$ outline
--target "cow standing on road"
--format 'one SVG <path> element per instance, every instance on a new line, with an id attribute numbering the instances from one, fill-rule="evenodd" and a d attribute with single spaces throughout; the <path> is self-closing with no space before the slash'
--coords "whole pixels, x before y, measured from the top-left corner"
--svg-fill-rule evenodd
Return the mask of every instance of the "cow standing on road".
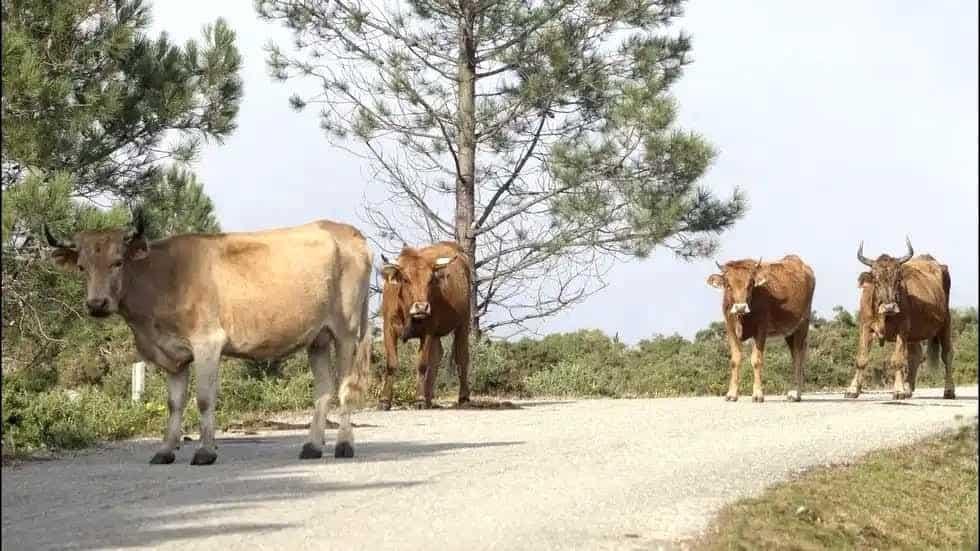
<path id="1" fill-rule="evenodd" d="M 945 369 L 944 398 L 951 399 L 956 396 L 952 375 L 952 361 L 951 322 L 949 299 L 951 283 L 948 267 L 938 262 L 930 255 L 923 255 L 913 258 L 914 251 L 907 237 L 907 254 L 898 258 L 883 254 L 873 261 L 863 256 L 863 242 L 858 246 L 857 259 L 872 270 L 859 274 L 858 285 L 862 289 L 859 310 L 859 326 L 860 330 L 855 375 L 844 397 L 856 398 L 860 395 L 872 339 L 877 338 L 880 346 L 885 342 L 895 342 L 895 348 L 889 362 L 895 374 L 893 394 L 894 399 L 911 398 L 922 354 L 920 341 L 928 341 L 926 355 L 929 367 L 938 366 L 940 350 Z"/>
<path id="2" fill-rule="evenodd" d="M 215 462 L 215 412 L 219 382 L 218 369 L 221 356 L 261 360 L 278 358 L 305 347 L 315 378 L 315 408 L 308 442 L 301 448 L 300 459 L 321 458 L 327 409 L 339 383 L 340 423 L 334 456 L 352 458 L 354 450 L 349 403 L 364 392 L 370 372 L 370 333 L 367 315 L 372 258 L 366 240 L 356 228 L 324 220 L 290 228 L 248 233 L 178 235 L 150 243 L 143 237 L 143 213 L 135 211 L 135 230 L 80 231 L 74 238 L 75 245 L 60 243 L 45 225 L 44 231 L 55 263 L 65 269 L 87 273 L 87 309 L 92 316 L 102 318 L 118 312 L 132 330 L 139 354 L 167 374 L 169 417 L 163 445 L 150 461 L 154 464 L 172 464 L 180 442 L 183 411 L 186 405 L 190 366 L 197 375 L 197 402 L 200 413 L 200 444 L 190 464 L 207 465 Z M 335 352 L 334 362 L 330 362 L 330 348 Z"/>
<path id="3" fill-rule="evenodd" d="M 706 283 L 724 291 L 722 306 L 730 352 L 731 377 L 726 401 L 738 400 L 739 370 L 742 357 L 742 342 L 753 338 L 752 362 L 754 373 L 753 402 L 762 402 L 764 398 L 761 375 L 763 367 L 766 339 L 770 336 L 784 336 L 791 353 L 796 379 L 796 390 L 786 394 L 789 401 L 800 401 L 803 387 L 803 368 L 805 360 L 812 300 L 815 286 L 815 277 L 811 268 L 797 255 L 789 255 L 776 262 L 764 262 L 760 260 L 736 260 L 718 266 L 722 273 L 710 275 Z"/>
<path id="4" fill-rule="evenodd" d="M 443 352 L 440 338 L 453 333 L 452 357 L 459 377 L 459 406 L 469 402 L 468 374 L 469 356 L 471 269 L 465 254 L 459 245 L 453 242 L 444 241 L 422 248 L 404 247 L 396 261 L 392 264 L 383 256 L 383 275 L 382 309 L 386 360 L 379 409 L 390 410 L 392 399 L 392 380 L 398 365 L 397 347 L 399 339 L 403 342 L 418 337 L 420 345 L 417 369 L 416 408 L 432 408 L 433 389 Z"/>

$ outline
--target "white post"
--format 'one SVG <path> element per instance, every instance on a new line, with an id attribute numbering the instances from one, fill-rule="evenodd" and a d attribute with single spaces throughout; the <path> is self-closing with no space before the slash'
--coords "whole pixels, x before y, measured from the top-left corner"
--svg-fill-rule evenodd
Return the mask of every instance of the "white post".
<path id="1" fill-rule="evenodd" d="M 145 364 L 143 361 L 132 364 L 132 386 L 131 397 L 133 402 L 138 402 L 141 400 L 144 389 L 145 379 Z"/>

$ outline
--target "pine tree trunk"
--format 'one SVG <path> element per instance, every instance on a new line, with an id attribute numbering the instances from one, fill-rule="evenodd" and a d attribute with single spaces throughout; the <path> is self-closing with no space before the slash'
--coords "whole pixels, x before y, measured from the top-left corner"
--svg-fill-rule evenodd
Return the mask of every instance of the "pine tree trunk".
<path id="1" fill-rule="evenodd" d="M 475 45 L 473 41 L 474 20 L 472 15 L 473 7 L 472 2 L 463 1 L 462 6 L 463 15 L 459 23 L 458 95 L 459 115 L 459 132 L 457 140 L 458 172 L 456 195 L 455 228 L 455 237 L 468 256 L 473 266 L 476 262 L 476 242 L 472 232 L 475 208 L 475 165 L 476 145 L 475 96 Z M 476 275 L 474 271 L 470 302 L 471 308 L 471 321 L 474 335 L 480 337 L 479 319 L 477 312 L 477 290 Z"/>

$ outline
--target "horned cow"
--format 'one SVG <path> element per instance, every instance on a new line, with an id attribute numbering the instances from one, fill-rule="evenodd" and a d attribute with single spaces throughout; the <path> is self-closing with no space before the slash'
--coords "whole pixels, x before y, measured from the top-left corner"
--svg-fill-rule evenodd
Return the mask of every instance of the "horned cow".
<path id="1" fill-rule="evenodd" d="M 906 237 L 907 253 L 899 258 L 883 254 L 873 261 L 863 256 L 863 242 L 859 245 L 857 260 L 871 269 L 858 276 L 858 285 L 861 290 L 859 309 L 859 338 L 854 379 L 845 394 L 848 399 L 860 396 L 871 343 L 876 338 L 881 346 L 886 342 L 895 342 L 895 347 L 889 362 L 895 375 L 893 398 L 898 399 L 910 398 L 914 390 L 915 380 L 922 355 L 920 341 L 927 341 L 926 359 L 930 368 L 938 365 L 940 354 L 945 367 L 944 398 L 951 399 L 956 396 L 952 375 L 952 334 L 949 304 L 951 281 L 948 268 L 929 255 L 914 256 L 914 251 L 910 242 Z"/>
<path id="2" fill-rule="evenodd" d="M 379 409 L 388 410 L 391 406 L 393 390 L 392 380 L 398 365 L 397 349 L 399 339 L 403 342 L 417 338 L 420 342 L 417 366 L 416 407 L 432 408 L 433 389 L 443 352 L 440 338 L 453 333 L 452 357 L 459 377 L 459 405 L 469 402 L 468 374 L 469 360 L 471 269 L 465 254 L 457 243 L 445 241 L 421 248 L 404 247 L 393 264 L 382 255 L 384 264 L 381 271 L 384 279 L 382 295 L 382 311 L 384 326 L 384 341 L 386 360 Z"/>
<path id="3" fill-rule="evenodd" d="M 248 233 L 185 234 L 150 243 L 145 239 L 143 217 L 138 209 L 134 214 L 135 230 L 82 231 L 74 236 L 74 244 L 61 244 L 45 225 L 44 230 L 55 263 L 64 269 L 83 272 L 87 275 L 86 308 L 94 318 L 118 313 L 131 328 L 139 354 L 167 374 L 169 418 L 163 444 L 150 461 L 153 465 L 173 463 L 180 443 L 182 415 L 186 405 L 190 366 L 197 375 L 197 402 L 200 412 L 200 446 L 193 455 L 192 465 L 207 465 L 215 462 L 215 409 L 217 404 L 219 359 L 223 356 L 252 359 L 274 359 L 305 347 L 315 378 L 315 407 L 308 440 L 300 451 L 300 459 L 321 458 L 327 409 L 339 385 L 340 424 L 334 456 L 351 458 L 354 454 L 350 402 L 364 392 L 370 371 L 370 334 L 367 316 L 372 255 L 361 232 L 347 225 L 323 220 L 296 227 Z M 334 349 L 336 362 L 330 363 L 330 348 Z"/>
<path id="4" fill-rule="evenodd" d="M 730 351 L 730 383 L 726 398 L 727 402 L 738 400 L 739 370 L 742 357 L 742 342 L 753 338 L 752 366 L 754 371 L 753 402 L 763 402 L 764 398 L 761 375 L 763 367 L 766 338 L 772 336 L 784 336 L 791 353 L 797 388 L 787 394 L 787 400 L 801 401 L 803 382 L 803 368 L 805 360 L 812 300 L 815 287 L 815 277 L 811 268 L 797 255 L 788 255 L 775 262 L 748 260 L 731 261 L 723 265 L 717 264 L 721 272 L 710 276 L 707 280 L 708 285 L 724 290 L 722 308 Z"/>

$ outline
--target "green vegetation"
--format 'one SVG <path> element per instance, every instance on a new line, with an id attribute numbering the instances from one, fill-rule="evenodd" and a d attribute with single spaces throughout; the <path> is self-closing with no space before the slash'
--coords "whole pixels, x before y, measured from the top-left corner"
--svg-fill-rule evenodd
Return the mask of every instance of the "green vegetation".
<path id="1" fill-rule="evenodd" d="M 743 500 L 725 509 L 695 548 L 709 550 L 785 549 L 800 550 L 849 549 L 977 549 L 978 426 L 975 421 L 969 426 L 901 448 L 873 453 L 853 465 L 817 469 L 793 481 L 778 485 L 757 498 Z"/>
<path id="2" fill-rule="evenodd" d="M 161 373 L 149 370 L 144 404 L 130 403 L 130 364 L 137 360 L 128 328 L 119 320 L 102 323 L 86 320 L 76 322 L 64 337 L 71 341 L 48 359 L 29 346 L 4 349 L 3 404 L 3 448 L 5 454 L 27 452 L 39 448 L 69 448 L 85 446 L 96 440 L 162 434 L 166 413 L 166 383 Z M 677 336 L 656 337 L 628 346 L 595 330 L 551 335 L 539 340 L 473 342 L 470 382 L 475 395 L 503 397 L 560 396 L 573 397 L 652 397 L 686 395 L 722 395 L 728 388 L 728 352 L 721 327 L 717 322 L 690 341 Z M 276 362 L 245 362 L 227 359 L 222 367 L 218 414 L 220 426 L 274 412 L 312 408 L 312 379 L 303 352 Z M 850 383 L 858 333 L 850 313 L 840 310 L 832 321 L 819 320 L 811 332 L 805 391 L 840 389 Z M 977 310 L 969 309 L 955 312 L 955 376 L 958 384 L 977 382 Z M 768 347 L 764 382 L 767 393 L 782 393 L 792 387 L 791 362 L 785 344 L 779 341 Z M 395 382 L 395 404 L 408 404 L 414 397 L 415 346 L 401 346 L 399 373 Z M 885 385 L 890 377 L 883 365 L 891 346 L 873 349 L 868 384 Z M 453 400 L 457 382 L 447 354 L 438 379 L 438 391 L 445 400 Z M 921 368 L 918 386 L 942 386 L 942 369 Z M 189 405 L 184 426 L 190 432 L 197 432 L 197 407 Z M 745 361 L 741 393 L 751 392 L 751 369 Z M 374 351 L 375 372 L 381 374 L 383 354 L 379 342 Z"/>

